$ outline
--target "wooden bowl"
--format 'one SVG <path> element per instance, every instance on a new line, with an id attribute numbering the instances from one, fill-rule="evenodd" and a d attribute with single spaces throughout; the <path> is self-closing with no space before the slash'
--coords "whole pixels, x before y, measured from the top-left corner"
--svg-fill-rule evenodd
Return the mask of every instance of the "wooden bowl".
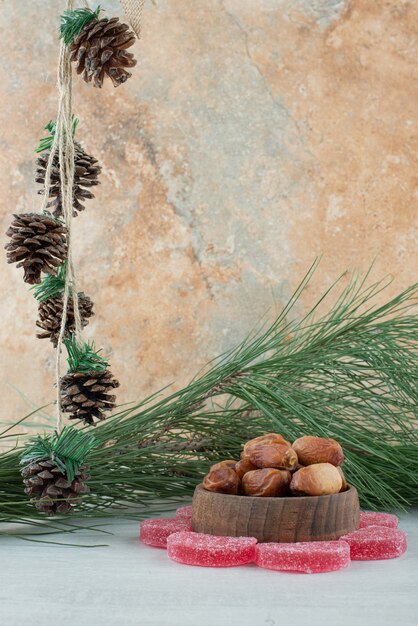
<path id="1" fill-rule="evenodd" d="M 239 496 L 210 492 L 199 485 L 194 492 L 192 526 L 194 531 L 221 536 L 253 536 L 260 542 L 295 542 L 334 540 L 359 528 L 359 501 L 357 491 L 352 485 L 344 492 L 332 495 L 305 497 L 259 497 Z"/>

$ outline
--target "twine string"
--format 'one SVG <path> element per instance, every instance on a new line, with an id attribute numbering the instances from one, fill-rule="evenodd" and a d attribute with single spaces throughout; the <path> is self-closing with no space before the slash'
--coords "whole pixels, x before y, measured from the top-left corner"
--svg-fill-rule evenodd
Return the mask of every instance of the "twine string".
<path id="1" fill-rule="evenodd" d="M 72 250 L 72 226 L 74 191 L 75 152 L 72 129 L 72 75 L 69 49 L 61 39 L 57 76 L 58 98 L 58 107 L 55 132 L 49 156 L 45 174 L 44 195 L 41 210 L 46 211 L 49 200 L 51 185 L 51 175 L 56 155 L 58 154 L 60 177 L 60 188 L 63 217 L 67 236 L 67 263 L 63 295 L 63 303 L 60 329 L 57 341 L 55 371 L 56 375 L 57 405 L 56 431 L 60 434 L 63 424 L 63 418 L 61 400 L 61 355 L 68 314 L 68 305 L 71 294 L 73 305 L 76 343 L 81 344 L 82 327 Z M 67 0 L 67 10 L 73 10 L 73 0 Z"/>
<path id="2" fill-rule="evenodd" d="M 58 154 L 60 173 L 60 186 L 63 217 L 67 233 L 67 263 L 63 295 L 63 307 L 59 335 L 57 341 L 55 371 L 56 375 L 57 405 L 56 432 L 60 433 L 63 426 L 63 416 L 61 400 L 61 354 L 68 315 L 68 302 L 72 296 L 76 344 L 81 346 L 82 336 L 82 323 L 80 313 L 76 274 L 73 260 L 72 237 L 72 224 L 74 193 L 75 153 L 72 129 L 72 77 L 70 55 L 69 50 L 65 43 L 61 40 L 59 55 L 57 82 L 58 90 L 58 106 L 55 132 L 48 160 L 45 174 L 44 193 L 41 212 L 47 211 L 51 186 L 51 176 L 56 154 Z M 142 15 L 145 0 L 120 0 L 123 8 L 137 37 L 140 39 Z M 72 10 L 74 6 L 74 0 L 67 0 L 67 10 Z M 88 1 L 84 0 L 84 6 L 89 7 Z"/>
<path id="3" fill-rule="evenodd" d="M 142 14 L 145 2 L 145 0 L 120 0 L 123 9 L 128 18 L 131 25 L 138 39 L 142 38 L 141 37 Z"/>

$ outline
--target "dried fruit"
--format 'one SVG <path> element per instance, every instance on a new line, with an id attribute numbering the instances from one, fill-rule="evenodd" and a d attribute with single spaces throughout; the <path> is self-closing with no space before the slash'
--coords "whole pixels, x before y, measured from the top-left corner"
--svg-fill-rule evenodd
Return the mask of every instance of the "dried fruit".
<path id="1" fill-rule="evenodd" d="M 342 492 L 347 490 L 348 488 L 348 484 L 344 474 L 341 468 L 342 467 L 337 467 L 337 469 L 341 477 L 342 481 L 342 486 L 340 491 Z"/>
<path id="2" fill-rule="evenodd" d="M 298 458 L 296 452 L 290 447 L 285 444 L 268 444 L 260 444 L 251 448 L 249 451 L 249 460 L 258 468 L 268 468 L 285 469 L 292 470 L 298 463 Z"/>
<path id="3" fill-rule="evenodd" d="M 268 468 L 264 469 L 259 469 L 247 472 L 243 477 L 242 484 L 243 493 L 248 496 L 265 497 L 274 497 L 288 495 L 291 478 L 290 472 L 286 470 L 282 470 Z"/>
<path id="4" fill-rule="evenodd" d="M 254 438 L 250 440 L 245 444 L 243 449 L 244 455 L 248 457 L 250 449 L 261 444 L 272 443 L 279 444 L 283 444 L 288 446 L 292 445 L 287 441 L 280 434 L 274 433 L 267 433 L 267 434 Z"/>
<path id="5" fill-rule="evenodd" d="M 226 537 L 190 532 L 178 532 L 170 535 L 167 541 L 167 553 L 169 558 L 180 563 L 191 565 L 210 567 L 228 567 L 242 565 L 253 562 L 255 557 L 255 547 L 257 543 L 256 539 L 252 537 Z"/>
<path id="6" fill-rule="evenodd" d="M 319 463 L 330 463 L 335 466 L 341 465 L 344 460 L 344 454 L 341 446 L 336 440 L 312 436 L 305 436 L 298 439 L 292 444 L 292 448 L 296 451 L 300 463 L 306 466 Z"/>
<path id="7" fill-rule="evenodd" d="M 295 467 L 290 470 L 293 473 L 304 467 L 305 467 L 305 466 L 299 463 L 295 466 Z"/>
<path id="8" fill-rule="evenodd" d="M 239 478 L 234 468 L 235 466 L 235 462 L 227 461 L 222 461 L 212 466 L 208 473 L 204 478 L 202 482 L 203 487 L 209 491 L 236 495 L 238 493 L 239 485 Z M 233 468 L 231 465 L 233 462 Z"/>
<path id="9" fill-rule="evenodd" d="M 340 492 L 342 485 L 342 480 L 337 468 L 333 465 L 329 463 L 319 463 L 314 465 L 310 465 L 299 470 L 293 474 L 290 486 L 291 491 L 296 495 L 301 495 L 316 496 L 334 494 Z"/>
<path id="10" fill-rule="evenodd" d="M 335 571 L 347 567 L 350 563 L 350 550 L 348 544 L 343 541 L 318 541 L 316 542 L 284 543 L 267 543 L 257 544 L 255 549 L 256 553 L 255 562 L 257 566 L 267 569 L 279 571 L 294 571 L 306 573 L 317 573 Z"/>
<path id="11" fill-rule="evenodd" d="M 251 462 L 248 458 L 244 458 L 235 464 L 235 470 L 240 480 L 241 480 L 246 473 L 250 471 L 258 469 L 257 468 L 257 467 L 251 463 Z"/>

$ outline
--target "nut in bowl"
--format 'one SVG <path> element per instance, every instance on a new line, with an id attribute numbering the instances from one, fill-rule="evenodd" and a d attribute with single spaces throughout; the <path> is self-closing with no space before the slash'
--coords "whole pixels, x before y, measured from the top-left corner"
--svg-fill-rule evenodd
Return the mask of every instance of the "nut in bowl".
<path id="1" fill-rule="evenodd" d="M 214 465 L 196 489 L 193 501 L 193 531 L 221 536 L 255 536 L 259 542 L 291 542 L 333 540 L 357 529 L 359 525 L 359 503 L 356 489 L 347 484 L 341 465 L 344 459 L 342 447 L 336 440 L 317 437 L 301 437 L 291 444 L 286 437 L 276 433 L 269 433 L 249 441 L 244 445 L 240 460 L 227 460 Z"/>

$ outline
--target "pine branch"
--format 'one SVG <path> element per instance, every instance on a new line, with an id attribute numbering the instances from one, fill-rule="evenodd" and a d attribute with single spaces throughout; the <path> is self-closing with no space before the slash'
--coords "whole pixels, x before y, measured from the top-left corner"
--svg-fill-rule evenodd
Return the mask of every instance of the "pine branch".
<path id="1" fill-rule="evenodd" d="M 73 10 L 66 10 L 61 17 L 60 36 L 64 41 L 67 46 L 71 44 L 75 38 L 88 23 L 94 19 L 97 19 L 101 10 L 99 5 L 95 11 L 87 8 L 81 8 Z"/>
<path id="2" fill-rule="evenodd" d="M 56 123 L 51 120 L 43 128 L 49 132 L 48 136 L 41 139 L 38 146 L 35 150 L 35 153 L 40 153 L 46 150 L 50 150 L 53 142 L 56 130 Z M 72 118 L 72 133 L 74 137 L 76 130 L 77 126 L 80 120 L 73 115 Z"/>
<path id="3" fill-rule="evenodd" d="M 37 436 L 34 440 L 29 443 L 22 453 L 20 461 L 21 465 L 28 465 L 35 461 L 46 460 L 53 460 L 58 468 L 65 474 L 70 482 L 74 480 L 74 476 L 79 472 L 80 468 L 84 463 L 89 452 L 97 445 L 94 437 L 89 434 L 85 434 L 70 427 L 65 427 L 60 434 L 55 433 L 52 435 Z"/>
<path id="4" fill-rule="evenodd" d="M 277 320 L 245 339 L 239 346 L 223 355 L 183 389 L 162 397 L 168 390 L 163 390 L 131 408 L 125 408 L 96 427 L 97 447 L 89 453 L 89 464 L 93 475 L 92 492 L 84 499 L 79 515 L 85 517 L 146 514 L 146 507 L 159 499 L 169 500 L 189 496 L 211 464 L 223 458 L 238 458 L 242 443 L 263 432 L 276 431 L 291 440 L 305 434 L 333 437 L 341 442 L 346 456 L 344 470 L 350 483 L 358 488 L 363 507 L 388 509 L 418 505 L 418 412 L 418 283 L 383 304 L 382 297 L 390 281 L 371 282 L 370 271 L 363 278 L 355 274 L 344 289 L 342 284 L 346 277 L 341 277 L 301 320 L 294 315 L 295 306 L 309 283 L 316 268 L 314 263 Z M 0 455 L 0 519 L 33 517 L 34 511 L 23 495 L 18 468 L 18 451 L 14 450 Z M 319 314 L 330 299 L 327 314 Z"/>
<path id="5" fill-rule="evenodd" d="M 58 271 L 56 275 L 46 275 L 44 279 L 42 279 L 41 283 L 37 284 L 30 288 L 34 293 L 34 297 L 40 302 L 43 302 L 49 299 L 56 297 L 64 292 L 67 262 L 65 261 Z"/>
<path id="6" fill-rule="evenodd" d="M 68 360 L 69 372 L 78 372 L 103 371 L 107 369 L 109 364 L 107 359 L 99 355 L 100 350 L 95 352 L 94 342 L 84 342 L 80 347 L 78 344 L 73 334 L 71 337 L 64 341 L 68 354 Z"/>

